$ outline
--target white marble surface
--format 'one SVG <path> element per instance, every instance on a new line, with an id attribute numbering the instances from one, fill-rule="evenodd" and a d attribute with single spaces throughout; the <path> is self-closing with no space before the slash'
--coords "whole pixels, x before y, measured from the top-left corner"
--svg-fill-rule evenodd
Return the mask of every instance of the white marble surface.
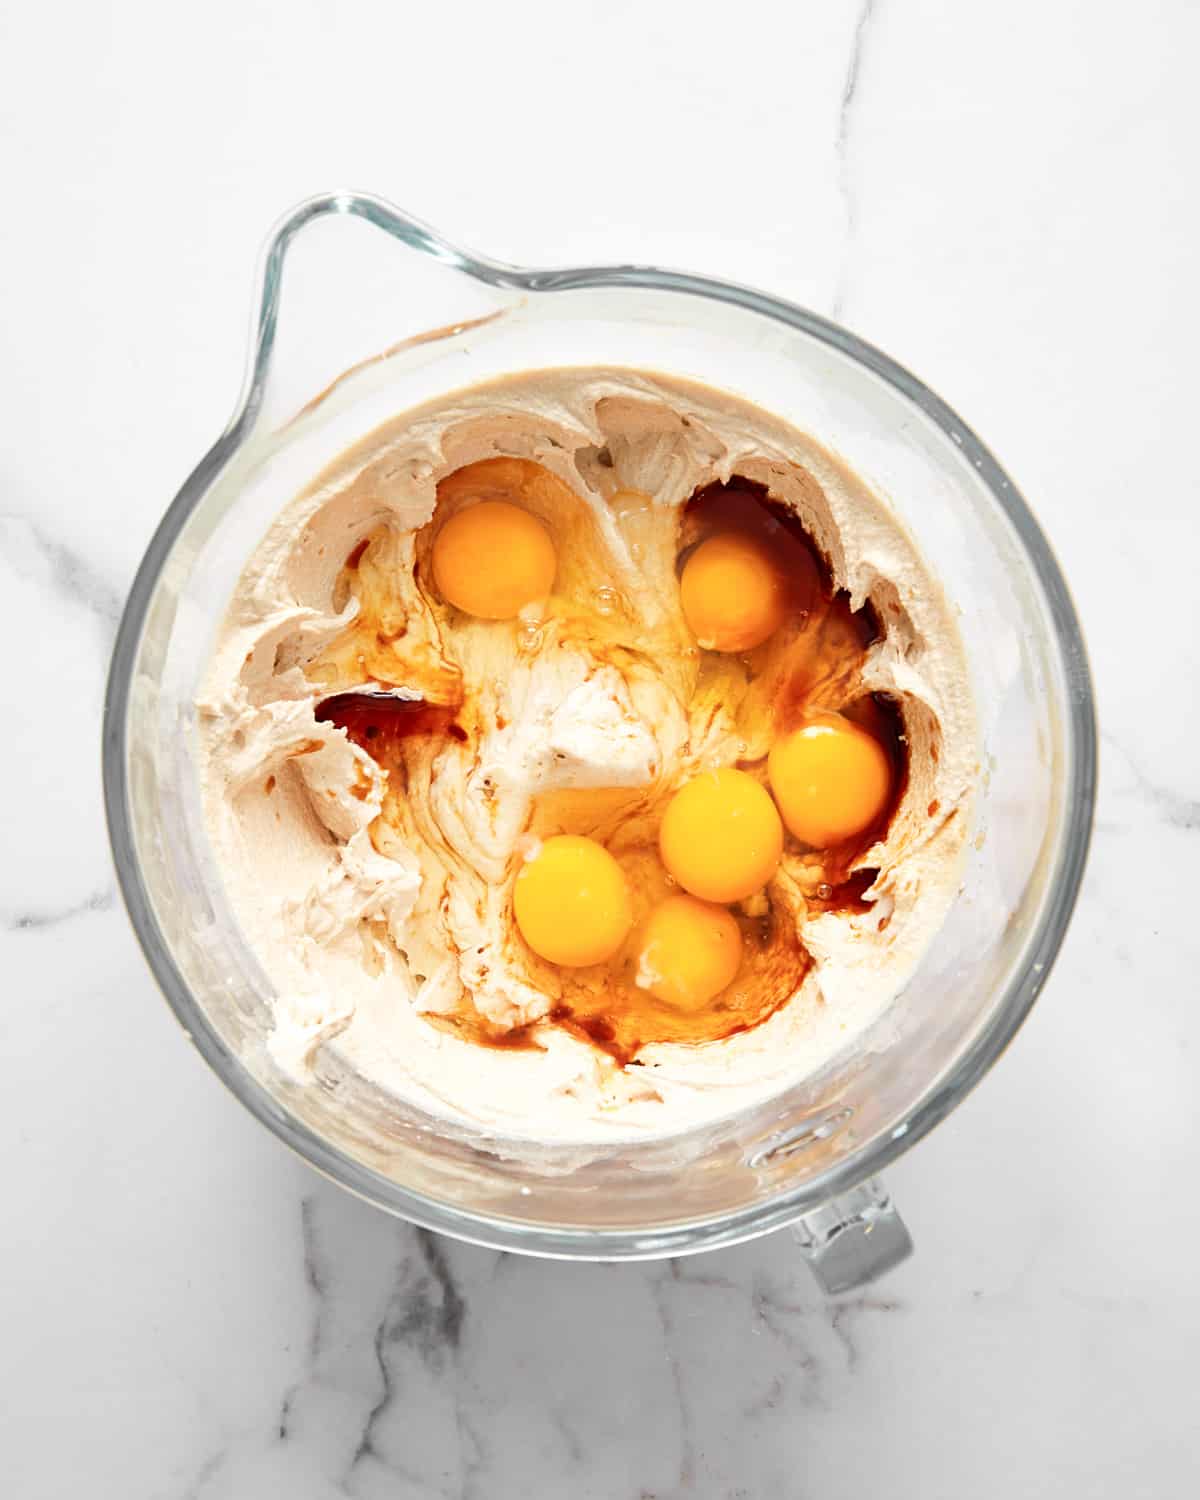
<path id="1" fill-rule="evenodd" d="M 207 5 L 8 6 L 0 17 L 0 332 L 6 424 L 0 459 L 0 600 L 6 647 L 0 960 L 4 1208 L 0 1289 L 0 1491 L 19 1500 L 100 1495 L 146 1500 L 600 1497 L 1130 1497 L 1194 1494 L 1200 1472 L 1195 1376 L 1200 1328 L 1199 942 L 1191 862 L 1200 856 L 1196 433 L 1198 10 L 1192 0 L 812 3 L 400 6 L 212 0 Z M 783 1236 L 682 1264 L 594 1268 L 520 1261 L 414 1233 L 326 1186 L 253 1123 L 188 1050 L 150 982 L 115 898 L 98 800 L 97 735 L 105 662 L 121 598 L 156 517 L 225 419 L 239 380 L 251 265 L 266 224 L 299 196 L 336 183 L 373 188 L 495 256 L 544 263 L 633 257 L 732 276 L 838 313 L 942 390 L 1003 458 L 1041 516 L 1077 593 L 1098 680 L 1105 763 L 1094 854 L 1072 935 L 1031 1021 L 986 1084 L 891 1175 L 918 1243 L 918 1257 L 868 1295 L 828 1304 Z"/>

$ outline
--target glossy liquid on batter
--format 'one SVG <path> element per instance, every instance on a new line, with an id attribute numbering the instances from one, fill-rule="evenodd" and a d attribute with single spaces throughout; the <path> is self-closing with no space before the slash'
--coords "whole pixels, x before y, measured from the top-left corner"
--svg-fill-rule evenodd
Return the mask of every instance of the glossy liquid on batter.
<path id="1" fill-rule="evenodd" d="M 735 717 L 741 768 L 766 784 L 766 756 L 772 741 L 816 710 L 835 710 L 858 722 L 884 746 L 892 766 L 891 796 L 880 818 L 845 847 L 809 851 L 788 835 L 786 848 L 809 912 L 866 912 L 865 894 L 878 872 L 852 866 L 886 831 L 903 793 L 908 766 L 902 720 L 892 700 L 861 692 L 863 658 L 880 631 L 872 610 L 851 611 L 846 594 L 832 591 L 827 567 L 794 515 L 769 501 L 762 487 L 737 479 L 699 491 L 681 513 L 677 568 L 707 536 L 740 530 L 766 544 L 787 582 L 787 613 L 783 624 L 766 643 L 741 656 L 699 651 L 692 702 L 710 701 Z M 537 800 L 530 827 L 538 834 L 608 831 L 604 841 L 629 878 L 636 918 L 629 940 L 606 965 L 560 970 L 561 996 L 548 1018 L 625 1064 L 650 1042 L 710 1042 L 760 1025 L 796 992 L 811 964 L 792 910 L 774 904 L 769 889 L 731 909 L 743 936 L 741 969 L 727 989 L 694 1011 L 667 1005 L 636 984 L 638 926 L 651 907 L 675 889 L 657 857 L 656 818 L 647 816 L 647 790 L 557 791 Z M 412 837 L 403 812 L 410 757 L 440 745 L 469 751 L 476 733 L 467 687 L 451 662 L 452 640 L 443 640 L 440 657 L 421 649 L 399 671 L 396 645 L 407 633 L 407 618 L 379 561 L 384 539 L 382 531 L 354 549 L 346 562 L 338 589 L 359 602 L 357 620 L 308 667 L 310 678 L 340 689 L 321 701 L 316 717 L 339 727 L 388 774 L 380 819 Z M 504 1032 L 490 1027 L 467 1001 L 454 1016 L 428 1017 L 485 1046 L 535 1047 L 542 1022 Z M 596 656 L 618 666 L 626 649 L 605 600 L 594 613 L 569 599 L 570 629 L 584 632 Z M 500 460 L 458 471 L 444 483 L 458 489 L 487 464 L 501 463 L 521 482 L 562 486 L 565 504 L 580 502 L 559 480 L 528 460 Z M 630 506 L 645 498 L 623 491 L 612 503 Z M 397 697 L 396 687 L 421 697 Z M 661 804 L 673 788 L 657 792 Z"/>

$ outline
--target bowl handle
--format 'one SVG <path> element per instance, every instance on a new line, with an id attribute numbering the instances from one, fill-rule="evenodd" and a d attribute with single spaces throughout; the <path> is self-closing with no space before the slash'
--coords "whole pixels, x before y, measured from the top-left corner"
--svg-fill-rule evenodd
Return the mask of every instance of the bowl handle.
<path id="1" fill-rule="evenodd" d="M 874 1280 L 904 1261 L 913 1250 L 912 1240 L 881 1179 L 872 1178 L 800 1217 L 791 1227 L 793 1235 L 823 1289 L 830 1294 L 844 1292 Z"/>
<path id="2" fill-rule="evenodd" d="M 522 300 L 533 274 L 465 251 L 397 207 L 368 194 L 334 190 L 303 201 L 275 224 L 259 258 L 249 356 L 241 394 L 228 430 L 240 439 L 254 426 L 270 431 L 285 426 L 327 397 L 346 374 L 386 358 L 411 345 L 451 338 L 481 327 Z M 397 261 L 396 248 L 413 252 L 406 261 Z"/>

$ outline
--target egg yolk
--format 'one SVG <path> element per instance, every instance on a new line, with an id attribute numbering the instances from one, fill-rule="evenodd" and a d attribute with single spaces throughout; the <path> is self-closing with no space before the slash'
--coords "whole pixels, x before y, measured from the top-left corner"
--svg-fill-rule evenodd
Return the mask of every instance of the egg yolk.
<path id="1" fill-rule="evenodd" d="M 773 874 L 781 857 L 783 833 L 779 815 L 768 793 L 752 777 L 736 769 L 728 768 L 702 773 L 679 789 L 668 804 L 660 828 L 660 854 L 670 874 L 689 892 L 705 901 L 730 902 L 740 900 L 760 889 Z"/>
<path id="2" fill-rule="evenodd" d="M 668 1005 L 685 1010 L 697 1010 L 730 984 L 736 975 L 741 961 L 742 941 L 737 922 L 725 908 L 683 894 L 669 897 L 651 911 L 639 938 L 637 983 Z"/>
<path id="3" fill-rule="evenodd" d="M 751 538 L 736 533 L 718 534 L 701 543 L 689 556 L 680 579 L 680 601 L 687 623 L 701 646 L 720 652 L 742 652 L 759 645 L 775 632 L 783 621 L 786 607 L 785 583 L 764 546 Z"/>
<path id="4" fill-rule="evenodd" d="M 499 620 L 514 618 L 523 607 L 547 596 L 553 585 L 557 562 L 553 541 L 543 524 L 529 512 L 502 500 L 483 500 L 455 513 L 441 528 L 433 544 L 432 559 L 435 582 L 444 599 L 464 612 L 483 619 Z"/>
<path id="5" fill-rule="evenodd" d="M 598 842 L 582 836 L 560 835 L 545 839 L 535 856 L 524 865 L 515 881 L 513 897 L 515 919 L 526 944 L 543 959 L 560 966 L 579 967 L 605 962 L 622 945 L 633 923 L 631 897 L 625 875 L 616 860 Z"/>
<path id="6" fill-rule="evenodd" d="M 774 744 L 768 756 L 768 777 L 780 811 L 789 830 L 802 842 L 821 849 L 837 845 L 864 831 L 882 815 L 891 791 L 891 766 L 885 750 L 871 734 L 837 713 L 815 715 Z"/>

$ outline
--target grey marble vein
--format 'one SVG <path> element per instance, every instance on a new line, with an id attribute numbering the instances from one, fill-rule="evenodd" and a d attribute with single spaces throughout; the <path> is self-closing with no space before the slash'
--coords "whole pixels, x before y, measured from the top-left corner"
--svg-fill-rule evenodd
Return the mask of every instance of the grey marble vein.
<path id="1" fill-rule="evenodd" d="M 1187 831 L 1192 831 L 1200 827 L 1200 800 L 1178 792 L 1153 780 L 1141 767 L 1138 761 L 1123 744 L 1108 732 L 1102 732 L 1101 740 L 1116 750 L 1127 766 L 1143 799 L 1150 805 L 1162 820 L 1171 826 Z"/>
<path id="2" fill-rule="evenodd" d="M 440 1303 L 433 1307 L 423 1298 L 419 1313 L 413 1310 L 414 1328 L 418 1329 L 426 1351 L 444 1348 L 455 1350 L 459 1347 L 466 1310 L 465 1301 L 451 1272 L 445 1250 L 445 1241 L 427 1229 L 419 1228 L 415 1230 L 416 1240 L 428 1268 L 441 1294 Z"/>
<path id="3" fill-rule="evenodd" d="M 777 1410 L 787 1390 L 788 1382 L 783 1376 L 774 1376 L 766 1392 L 742 1408 L 742 1417 L 748 1419 Z"/>
<path id="4" fill-rule="evenodd" d="M 826 1373 L 822 1362 L 814 1352 L 809 1337 L 801 1337 L 801 1329 L 812 1310 L 808 1304 L 783 1299 L 769 1286 L 761 1275 L 756 1275 L 751 1283 L 750 1298 L 754 1316 L 760 1326 L 787 1350 L 792 1369 L 805 1378 L 797 1398 L 802 1406 L 823 1406 L 826 1398 Z"/>
<path id="5" fill-rule="evenodd" d="M 826 1308 L 826 1314 L 832 1331 L 841 1344 L 845 1353 L 847 1369 L 852 1372 L 857 1368 L 861 1353 L 856 1334 L 856 1326 L 860 1317 L 867 1313 L 887 1313 L 900 1311 L 904 1306 L 899 1300 L 863 1293 L 829 1303 Z"/>
<path id="6" fill-rule="evenodd" d="M 868 33 L 876 11 L 877 0 L 862 0 L 854 31 L 850 56 L 844 78 L 835 147 L 839 188 L 842 200 L 845 220 L 845 239 L 830 313 L 835 320 L 842 319 L 848 293 L 850 263 L 857 228 L 858 206 L 850 159 L 850 148 L 862 65 Z"/>
<path id="7" fill-rule="evenodd" d="M 320 1353 L 322 1339 L 322 1315 L 328 1290 L 329 1278 L 318 1244 L 315 1223 L 315 1201 L 310 1195 L 301 1200 L 301 1230 L 305 1279 L 315 1299 L 315 1309 L 310 1331 L 309 1348 L 309 1358 L 314 1361 Z"/>
<path id="8" fill-rule="evenodd" d="M 111 886 L 104 886 L 77 902 L 63 907 L 0 908 L 0 929 L 15 932 L 39 932 L 59 927 L 81 916 L 111 909 L 115 899 L 115 889 Z"/>
<path id="9" fill-rule="evenodd" d="M 680 1490 L 686 1492 L 692 1488 L 695 1480 L 695 1459 L 694 1420 L 684 1381 L 677 1343 L 677 1329 L 667 1296 L 672 1277 L 670 1272 L 667 1277 L 655 1276 L 649 1285 L 661 1327 L 664 1349 L 678 1411 L 681 1449 L 680 1468 L 677 1483 Z M 673 1272 L 676 1262 L 670 1262 Z"/>
<path id="10" fill-rule="evenodd" d="M 227 1458 L 227 1452 L 224 1446 L 209 1457 L 201 1466 L 187 1487 L 179 1496 L 179 1500 L 200 1500 L 209 1483 L 221 1469 Z"/>
<path id="11" fill-rule="evenodd" d="M 14 538 L 14 533 L 23 531 L 27 545 L 43 562 L 49 586 L 57 596 L 84 609 L 92 615 L 100 626 L 105 648 L 110 643 L 120 617 L 122 602 L 120 594 L 95 568 L 85 555 L 49 533 L 28 517 L 14 512 L 2 512 L 0 516 L 0 537 L 5 555 L 21 576 L 30 577 L 30 569 L 21 566 L 18 543 Z"/>
<path id="12" fill-rule="evenodd" d="M 582 1464 L 586 1455 L 584 1445 L 577 1430 L 561 1407 L 551 1407 L 548 1414 L 551 1425 L 562 1438 L 565 1451 L 569 1460 L 574 1467 Z"/>
<path id="13" fill-rule="evenodd" d="M 313 1304 L 307 1339 L 305 1380 L 294 1384 L 285 1391 L 281 1401 L 277 1429 L 278 1440 L 286 1442 L 290 1435 L 293 1410 L 299 1391 L 313 1376 L 315 1364 L 321 1352 L 325 1311 L 330 1282 L 330 1277 L 318 1242 L 315 1219 L 315 1199 L 306 1195 L 300 1202 L 301 1239 L 305 1282 L 311 1291 Z"/>
<path id="14" fill-rule="evenodd" d="M 409 1230 L 425 1269 L 413 1271 L 412 1256 L 404 1256 L 398 1271 L 397 1282 L 373 1335 L 373 1356 L 379 1379 L 379 1394 L 367 1411 L 344 1481 L 348 1483 L 357 1468 L 369 1458 L 391 1471 L 397 1471 L 394 1460 L 379 1453 L 375 1440 L 378 1427 L 390 1412 L 397 1395 L 396 1373 L 393 1367 L 393 1348 L 403 1348 L 415 1353 L 432 1375 L 440 1376 L 460 1346 L 467 1304 L 450 1268 L 444 1242 L 425 1229 Z M 455 1409 L 464 1471 L 463 1496 L 468 1492 L 471 1471 L 478 1466 L 479 1440 L 467 1423 L 459 1402 Z"/>
<path id="15" fill-rule="evenodd" d="M 455 1405 L 455 1414 L 460 1446 L 460 1454 L 463 1458 L 463 1474 L 461 1487 L 454 1494 L 447 1490 L 447 1500 L 488 1500 L 486 1446 L 479 1431 L 468 1417 L 460 1399 Z"/>
<path id="16" fill-rule="evenodd" d="M 394 1393 L 389 1364 L 385 1357 L 384 1346 L 388 1328 L 386 1312 L 374 1332 L 373 1343 L 374 1357 L 380 1381 L 380 1394 L 367 1412 L 360 1436 L 349 1466 L 351 1474 L 368 1457 L 378 1457 L 373 1441 L 376 1425 L 392 1402 Z"/>
<path id="17" fill-rule="evenodd" d="M 738 1290 L 737 1284 L 729 1277 L 689 1268 L 688 1263 L 679 1257 L 668 1261 L 670 1278 L 677 1283 L 734 1291 Z"/>

